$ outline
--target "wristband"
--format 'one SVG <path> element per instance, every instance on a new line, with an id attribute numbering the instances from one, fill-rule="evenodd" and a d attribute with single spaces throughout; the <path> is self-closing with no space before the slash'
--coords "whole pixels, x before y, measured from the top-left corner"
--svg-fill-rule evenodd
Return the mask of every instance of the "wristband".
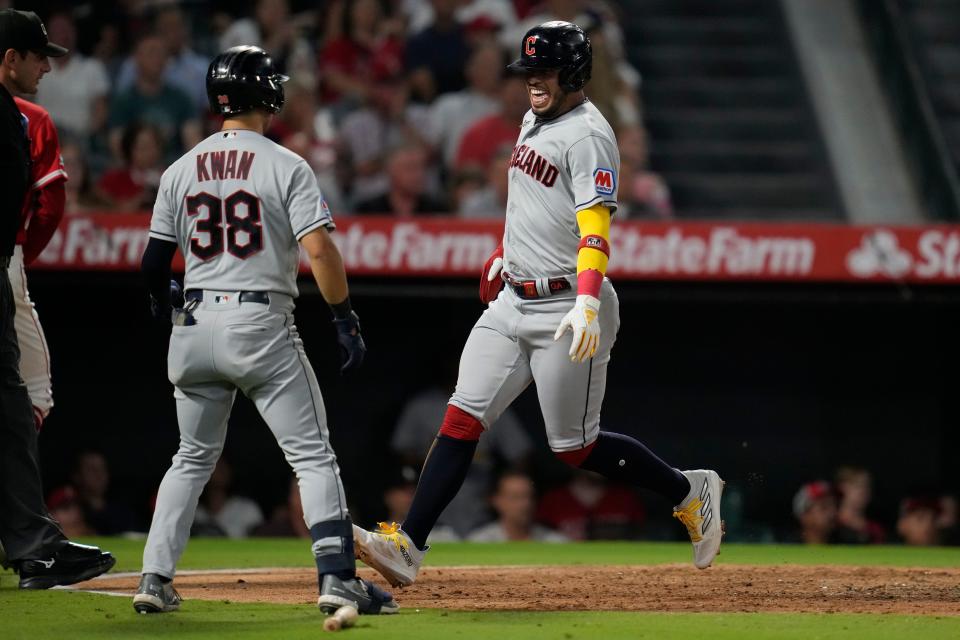
<path id="1" fill-rule="evenodd" d="M 577 279 L 577 291 L 578 295 L 588 295 L 598 299 L 600 298 L 600 292 L 604 277 L 603 273 L 594 269 L 585 269 L 578 274 Z"/>
<path id="2" fill-rule="evenodd" d="M 587 235 L 582 238 L 578 247 L 578 251 L 584 248 L 596 249 L 604 254 L 609 258 L 610 254 L 610 249 L 608 241 L 602 235 Z"/>
<path id="3" fill-rule="evenodd" d="M 334 315 L 335 319 L 342 320 L 348 318 L 352 312 L 352 308 L 349 296 L 341 302 L 329 305 Z"/>

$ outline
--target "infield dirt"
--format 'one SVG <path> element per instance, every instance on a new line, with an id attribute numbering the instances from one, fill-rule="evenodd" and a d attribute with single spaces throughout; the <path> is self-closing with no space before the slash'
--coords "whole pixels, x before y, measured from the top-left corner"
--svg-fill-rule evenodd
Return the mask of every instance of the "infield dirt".
<path id="1" fill-rule="evenodd" d="M 652 566 L 574 566 L 442 567 L 422 569 L 415 586 L 391 590 L 402 608 L 438 608 L 456 610 L 527 610 L 531 611 L 602 610 L 677 612 L 745 612 L 886 613 L 960 616 L 960 569 L 824 566 L 769 566 L 719 565 L 701 572 L 688 565 L 660 565 Z M 316 603 L 316 573 L 310 569 L 236 570 L 232 572 L 178 574 L 174 584 L 187 602 L 192 599 L 244 602 Z M 106 576 L 80 585 L 76 588 L 134 595 L 138 576 Z M 369 569 L 360 569 L 360 576 L 384 582 Z"/>

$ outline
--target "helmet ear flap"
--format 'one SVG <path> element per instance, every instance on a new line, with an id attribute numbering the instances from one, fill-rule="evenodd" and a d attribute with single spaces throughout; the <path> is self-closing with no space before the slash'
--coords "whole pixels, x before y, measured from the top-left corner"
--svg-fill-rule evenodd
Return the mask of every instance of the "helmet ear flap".
<path id="1" fill-rule="evenodd" d="M 560 85 L 563 90 L 569 92 L 581 91 L 590 79 L 592 70 L 592 58 L 588 56 L 583 59 L 578 63 L 569 66 L 561 70 L 558 79 Z"/>

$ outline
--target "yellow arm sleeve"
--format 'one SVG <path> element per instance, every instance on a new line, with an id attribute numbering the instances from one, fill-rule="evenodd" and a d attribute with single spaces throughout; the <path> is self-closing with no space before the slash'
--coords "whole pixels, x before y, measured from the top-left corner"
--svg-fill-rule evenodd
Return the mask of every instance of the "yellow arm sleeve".
<path id="1" fill-rule="evenodd" d="M 592 235 L 602 237 L 609 246 L 611 219 L 611 214 L 609 209 L 601 204 L 597 204 L 592 207 L 578 211 L 576 215 L 581 238 Z M 577 273 L 590 269 L 598 271 L 605 275 L 608 265 L 608 257 L 602 250 L 585 246 L 579 249 L 577 263 Z"/>

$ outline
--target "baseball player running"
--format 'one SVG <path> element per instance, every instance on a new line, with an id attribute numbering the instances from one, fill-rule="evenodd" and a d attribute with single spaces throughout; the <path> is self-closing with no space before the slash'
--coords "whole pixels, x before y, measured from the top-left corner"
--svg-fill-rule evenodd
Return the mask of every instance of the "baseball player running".
<path id="1" fill-rule="evenodd" d="M 31 169 L 31 186 L 25 204 L 9 271 L 16 307 L 15 326 L 21 353 L 20 370 L 33 406 L 34 420 L 38 431 L 53 406 L 52 385 L 49 349 L 36 311 L 28 290 L 25 268 L 37 258 L 51 239 L 64 214 L 66 172 L 63 166 L 56 127 L 45 108 L 15 96 L 16 105 L 27 121 L 27 132 L 30 143 Z"/>
<path id="2" fill-rule="evenodd" d="M 459 490 L 481 435 L 531 382 L 535 382 L 550 447 L 565 463 L 635 486 L 653 489 L 675 503 L 674 516 L 685 525 L 693 543 L 694 565 L 706 569 L 718 554 L 721 538 L 720 501 L 723 483 L 715 470 L 680 471 L 668 465 L 633 437 L 600 430 L 600 413 L 610 355 L 620 323 L 617 294 L 604 274 L 608 264 L 611 215 L 615 212 L 619 155 L 614 133 L 600 112 L 584 97 L 583 88 L 591 76 L 592 53 L 588 36 L 573 23 L 554 21 L 531 28 L 522 41 L 520 58 L 507 67 L 510 71 L 525 74 L 531 109 L 525 116 L 509 166 L 509 190 L 503 243 L 488 262 L 481 280 L 481 298 L 490 303 L 470 333 L 461 356 L 458 383 L 422 472 L 413 503 L 402 526 L 382 524 L 378 533 L 354 527 L 357 556 L 397 587 L 414 581 L 425 554 L 427 536 L 442 511 Z"/>
<path id="3" fill-rule="evenodd" d="M 337 462 L 329 441 L 324 406 L 318 384 L 293 321 L 300 242 L 308 256 L 319 289 L 332 308 L 347 371 L 360 367 L 365 351 L 357 316 L 351 309 L 341 256 L 327 233 L 335 227 L 308 163 L 262 135 L 284 103 L 282 84 L 287 78 L 277 73 L 269 55 L 258 47 L 242 46 L 227 50 L 212 61 L 206 78 L 211 109 L 225 116 L 221 131 L 207 138 L 169 167 L 162 177 L 142 266 L 158 314 L 173 321 L 168 357 L 168 376 L 174 385 L 181 444 L 160 486 L 154 515 L 144 552 L 142 578 L 132 604 L 141 613 L 177 610 L 181 600 L 172 585 L 176 565 L 185 547 L 200 494 L 221 454 L 232 404 L 238 389 L 251 399 L 270 428 L 299 481 L 305 521 L 310 530 L 320 586 L 318 606 L 327 613 L 349 604 L 363 613 L 394 613 L 399 609 L 390 594 L 356 577 L 351 525 Z M 170 264 L 177 247 L 184 254 L 186 267 L 182 307 L 171 297 Z"/>

